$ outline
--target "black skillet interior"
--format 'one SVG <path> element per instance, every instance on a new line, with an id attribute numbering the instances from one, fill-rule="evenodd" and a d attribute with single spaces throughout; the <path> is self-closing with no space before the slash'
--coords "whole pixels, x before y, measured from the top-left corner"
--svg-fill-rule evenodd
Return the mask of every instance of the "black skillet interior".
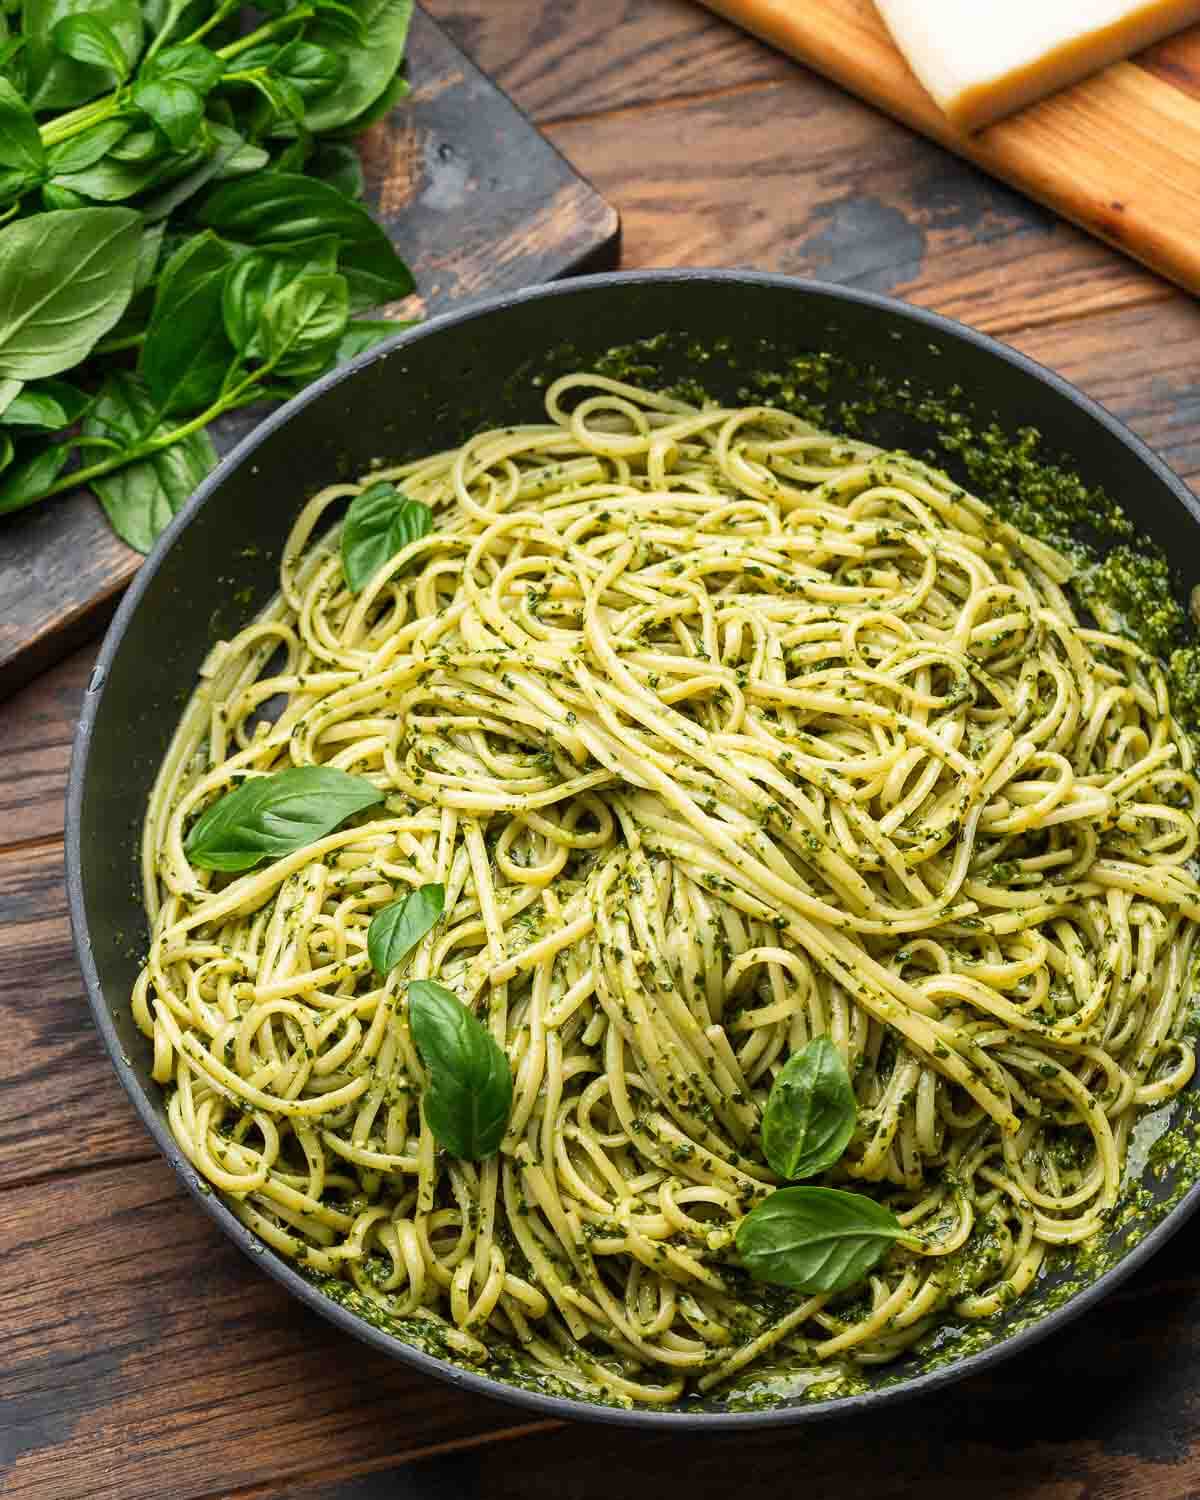
<path id="1" fill-rule="evenodd" d="M 780 278 L 709 272 L 594 277 L 521 295 L 444 317 L 316 385 L 249 437 L 192 500 L 141 574 L 113 624 L 86 699 L 76 747 L 68 816 L 69 885 L 77 944 L 98 1025 L 133 1103 L 193 1194 L 244 1249 L 252 1239 L 215 1196 L 202 1196 L 166 1131 L 161 1093 L 150 1079 L 150 1048 L 132 1025 L 128 998 L 146 936 L 138 889 L 137 844 L 143 809 L 157 767 L 208 647 L 243 624 L 275 592 L 280 545 L 299 506 L 318 486 L 365 472 L 375 460 L 393 461 L 458 444 L 480 426 L 539 419 L 543 374 L 587 366 L 613 347 L 650 339 L 637 359 L 650 383 L 693 377 L 718 398 L 736 400 L 756 372 L 780 369 L 795 355 L 834 355 L 830 404 L 862 395 L 863 366 L 870 366 L 892 388 L 942 395 L 961 388 L 978 416 L 1009 431 L 1035 424 L 1051 452 L 1067 454 L 1085 482 L 1102 486 L 1127 509 L 1141 530 L 1176 559 L 1195 554 L 1200 509 L 1180 481 L 1100 410 L 1053 376 L 955 324 L 886 299 Z M 433 1374 L 555 1414 L 650 1424 L 693 1423 L 708 1427 L 801 1420 L 926 1389 L 1024 1345 L 1078 1311 L 1135 1267 L 1195 1206 L 1197 1194 L 1147 1176 L 1143 1183 L 1160 1204 L 1174 1191 L 1177 1206 L 1134 1250 L 1113 1230 L 1113 1266 L 1077 1291 L 1049 1277 L 1000 1327 L 942 1330 L 936 1345 L 872 1376 L 869 1391 L 837 1401 L 815 1402 L 776 1386 L 761 1388 L 767 1410 L 693 1401 L 678 1412 L 628 1412 L 558 1400 L 532 1379 L 521 1387 L 457 1369 L 358 1319 L 328 1299 L 270 1252 L 256 1258 L 296 1293 L 350 1331 Z M 890 410 L 865 430 L 870 439 L 922 453 L 937 445 L 933 425 Z M 1179 1107 L 1190 1120 L 1194 1094 Z"/>

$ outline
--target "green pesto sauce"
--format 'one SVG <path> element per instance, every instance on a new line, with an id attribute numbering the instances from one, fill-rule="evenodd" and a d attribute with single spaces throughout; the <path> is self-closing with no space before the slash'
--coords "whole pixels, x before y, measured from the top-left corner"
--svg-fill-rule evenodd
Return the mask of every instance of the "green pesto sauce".
<path id="1" fill-rule="evenodd" d="M 1065 457 L 1048 454 L 1034 426 L 1006 432 L 954 385 L 939 393 L 886 377 L 829 353 L 785 354 L 763 341 L 750 364 L 729 339 L 702 345 L 682 336 L 663 334 L 595 356 L 566 343 L 550 351 L 538 365 L 520 368 L 498 395 L 509 420 L 530 420 L 528 392 L 572 370 L 589 368 L 613 378 L 669 392 L 697 405 L 710 400 L 777 406 L 824 427 L 890 448 L 923 446 L 918 456 L 951 474 L 1010 523 L 1060 549 L 1077 564 L 1069 589 L 1082 612 L 1101 600 L 1119 614 L 1123 631 L 1160 657 L 1166 667 L 1174 714 L 1200 743 L 1200 647 L 1183 601 L 1183 586 L 1163 552 L 1143 537 L 1115 498 L 1083 481 Z M 946 1316 L 924 1340 L 895 1363 L 866 1372 L 850 1365 L 822 1364 L 799 1353 L 758 1364 L 715 1395 L 686 1397 L 677 1409 L 743 1411 L 842 1398 L 899 1384 L 971 1357 L 1039 1323 L 1124 1259 L 1200 1183 L 1200 1096 L 1191 1090 L 1141 1120 L 1135 1129 L 1122 1192 L 1105 1233 L 1088 1246 L 1051 1251 L 1029 1293 L 990 1320 L 968 1321 Z M 528 1391 L 601 1405 L 622 1405 L 586 1394 L 538 1370 L 515 1346 L 491 1340 L 485 1364 L 470 1364 L 447 1346 L 434 1322 L 395 1318 L 340 1280 L 312 1276 L 321 1291 L 374 1326 L 435 1357 Z M 948 1261 L 951 1276 L 965 1290 L 987 1276 L 990 1241 L 985 1231 Z M 746 1284 L 736 1289 L 759 1309 L 783 1315 L 795 1303 L 790 1294 Z M 496 424 L 496 410 L 465 416 L 476 431 Z M 1200 995 L 1187 1029 L 1200 1034 Z"/>

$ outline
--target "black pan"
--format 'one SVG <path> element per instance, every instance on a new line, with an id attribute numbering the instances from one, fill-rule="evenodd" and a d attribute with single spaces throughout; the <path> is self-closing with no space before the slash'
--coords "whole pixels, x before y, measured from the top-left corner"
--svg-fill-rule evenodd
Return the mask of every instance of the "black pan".
<path id="1" fill-rule="evenodd" d="M 108 633 L 82 707 L 71 770 L 67 819 L 68 889 L 75 941 L 96 1023 L 136 1111 L 203 1211 L 292 1293 L 343 1329 L 433 1377 L 555 1417 L 579 1417 L 646 1427 L 712 1429 L 802 1422 L 881 1405 L 934 1388 L 1029 1347 L 1118 1285 L 1177 1229 L 1200 1201 L 1200 1186 L 1144 1176 L 1160 1220 L 1134 1245 L 1125 1229 L 1112 1231 L 1107 1270 L 1081 1287 L 1050 1275 L 998 1325 L 942 1331 L 933 1347 L 872 1374 L 867 1392 L 832 1401 L 768 1395 L 768 1405 L 747 1409 L 720 1397 L 665 1410 L 625 1410 L 547 1395 L 532 1376 L 500 1380 L 455 1366 L 366 1323 L 330 1299 L 252 1236 L 214 1195 L 203 1192 L 167 1130 L 162 1095 L 150 1078 L 151 1049 L 133 1025 L 128 1001 L 146 931 L 137 889 L 136 850 L 143 809 L 157 767 L 210 643 L 244 623 L 276 590 L 280 546 L 300 502 L 323 483 L 364 472 L 375 459 L 397 460 L 459 443 L 479 427 L 540 417 L 536 378 L 546 372 L 587 366 L 613 346 L 651 338 L 640 360 L 648 381 L 696 377 L 714 396 L 735 400 L 752 376 L 802 353 L 834 355 L 829 403 L 863 394 L 870 365 L 889 390 L 965 393 L 982 419 L 995 418 L 1006 431 L 1034 424 L 1089 484 L 1101 486 L 1122 503 L 1142 532 L 1178 560 L 1197 554 L 1200 508 L 1180 479 L 1106 412 L 1051 373 L 974 331 L 887 298 L 779 277 L 725 272 L 661 272 L 591 277 L 485 302 L 434 320 L 321 380 L 268 419 L 225 460 L 175 519 L 127 594 Z M 936 429 L 901 409 L 885 409 L 864 435 L 882 443 L 936 452 Z M 1190 1091 L 1177 1107 L 1180 1120 L 1200 1113 L 1200 1098 Z"/>

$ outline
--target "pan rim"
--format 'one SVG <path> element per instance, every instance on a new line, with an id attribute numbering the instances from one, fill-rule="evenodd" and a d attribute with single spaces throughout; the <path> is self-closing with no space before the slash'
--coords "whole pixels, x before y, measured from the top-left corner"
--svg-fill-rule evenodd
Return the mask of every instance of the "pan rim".
<path id="1" fill-rule="evenodd" d="M 275 431 L 296 419 L 307 407 L 363 369 L 462 323 L 487 318 L 519 303 L 579 295 L 597 289 L 694 282 L 754 286 L 804 297 L 815 296 L 873 309 L 981 350 L 1062 396 L 1131 451 L 1200 528 L 1200 502 L 1163 459 L 1100 404 L 1052 370 L 967 325 L 893 297 L 816 280 L 762 272 L 684 268 L 595 274 L 478 299 L 411 328 L 322 377 L 266 418 L 217 465 L 167 527 L 124 596 L 105 635 L 74 733 L 67 795 L 65 836 L 68 903 L 72 936 L 92 1016 L 115 1071 L 143 1125 L 193 1198 L 243 1253 L 312 1310 L 342 1330 L 417 1371 L 464 1390 L 548 1417 L 659 1431 L 714 1432 L 805 1425 L 897 1405 L 991 1368 L 1030 1348 L 1096 1306 L 1158 1251 L 1200 1206 L 1200 1181 L 1117 1263 L 1059 1307 L 983 1349 L 880 1389 L 833 1399 L 738 1412 L 622 1408 L 538 1393 L 435 1357 L 370 1324 L 328 1296 L 248 1230 L 215 1193 L 204 1192 L 157 1111 L 150 1089 L 142 1087 L 126 1057 L 92 955 L 82 870 L 81 817 L 94 726 L 110 668 L 163 558 L 210 497 Z"/>

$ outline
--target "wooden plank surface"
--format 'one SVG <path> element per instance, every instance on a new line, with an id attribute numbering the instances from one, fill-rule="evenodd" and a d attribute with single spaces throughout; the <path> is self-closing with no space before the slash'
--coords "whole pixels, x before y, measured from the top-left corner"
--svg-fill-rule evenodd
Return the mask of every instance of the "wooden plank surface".
<path id="1" fill-rule="evenodd" d="M 515 288 L 577 271 L 605 268 L 615 261 L 618 230 L 616 214 L 427 15 L 417 10 L 410 35 L 408 66 L 414 89 L 408 102 L 367 133 L 360 146 L 367 180 L 366 198 L 414 271 L 418 292 L 389 311 L 400 317 L 436 312 L 472 296 Z M 91 493 L 77 493 L 0 520 L 0 699 L 101 628 L 142 559 L 115 536 Z M 266 406 L 224 417 L 211 428 L 218 452 L 228 452 L 261 418 Z"/>
<path id="2" fill-rule="evenodd" d="M 63 799 L 70 732 L 96 649 L 88 646 L 0 705 L 0 1251 L 6 1274 L 0 1286 L 0 1494 L 28 1500 L 285 1500 L 542 1500 L 640 1497 L 686 1478 L 689 1496 L 812 1494 L 818 1500 L 921 1495 L 944 1500 L 1193 1500 L 1200 1492 L 1200 1227 L 1191 1224 L 1130 1286 L 1034 1355 L 886 1417 L 809 1431 L 697 1443 L 530 1422 L 523 1413 L 417 1379 L 302 1310 L 230 1246 L 182 1193 L 139 1125 L 93 1033 L 71 953 L 61 879 Z M 627 266 L 682 262 L 775 266 L 892 291 L 998 332 L 1104 401 L 1190 479 L 1200 480 L 1200 308 L 1178 292 L 802 69 L 786 64 L 684 0 L 625 0 L 611 28 L 585 0 L 439 0 L 437 15 L 544 122 L 551 138 L 625 215 Z"/>
<path id="3" fill-rule="evenodd" d="M 913 76 L 870 0 L 705 0 L 711 7 L 954 151 L 970 159 L 1192 291 L 1200 291 L 1200 26 L 1149 52 L 1145 60 L 1120 63 L 985 130 L 969 135 L 952 126 Z"/>

